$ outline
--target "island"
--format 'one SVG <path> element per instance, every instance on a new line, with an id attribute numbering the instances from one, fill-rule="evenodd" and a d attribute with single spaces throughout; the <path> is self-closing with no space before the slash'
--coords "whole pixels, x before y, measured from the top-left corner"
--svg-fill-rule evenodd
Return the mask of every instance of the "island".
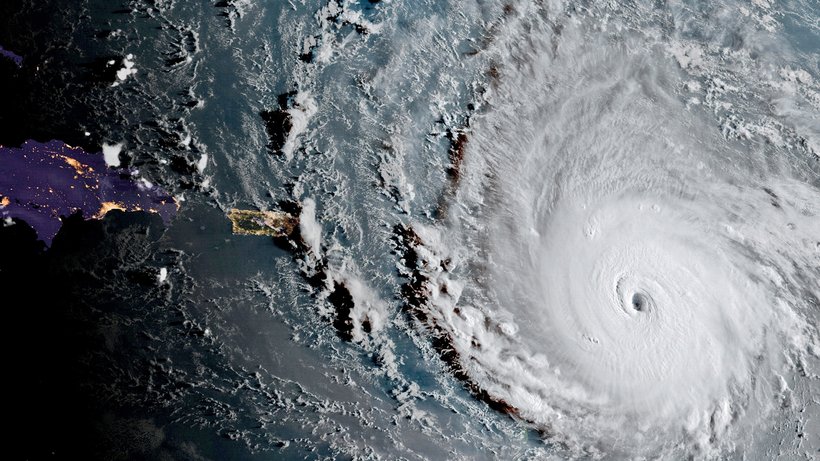
<path id="1" fill-rule="evenodd" d="M 228 217 L 232 224 L 232 233 L 239 235 L 249 235 L 282 237 L 290 235 L 298 224 L 298 219 L 289 213 L 272 211 L 259 211 L 251 210 L 231 209 L 228 213 Z"/>
<path id="2" fill-rule="evenodd" d="M 178 202 L 166 192 L 139 175 L 135 169 L 109 167 L 102 153 L 90 153 L 57 140 L 42 143 L 30 140 L 23 143 L 19 148 L 0 146 L 0 225 L 13 225 L 15 220 L 24 221 L 36 231 L 39 237 L 48 247 L 62 225 L 62 218 L 78 213 L 87 219 L 100 219 L 111 210 L 142 211 L 159 214 L 167 226 L 178 210 Z"/>
<path id="3" fill-rule="evenodd" d="M 0 44 L 0 56 L 8 59 L 15 63 L 16 67 L 22 67 L 23 61 L 23 57 L 11 51 L 6 49 Z"/>

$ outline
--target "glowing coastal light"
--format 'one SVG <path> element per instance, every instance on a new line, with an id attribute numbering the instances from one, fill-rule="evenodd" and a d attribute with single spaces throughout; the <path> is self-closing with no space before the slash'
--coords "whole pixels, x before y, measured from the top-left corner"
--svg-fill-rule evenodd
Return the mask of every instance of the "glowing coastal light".
<path id="1" fill-rule="evenodd" d="M 128 211 L 126 205 L 116 202 L 110 201 L 102 202 L 99 210 L 94 216 L 94 218 L 100 219 L 106 215 L 109 212 L 113 210 Z"/>

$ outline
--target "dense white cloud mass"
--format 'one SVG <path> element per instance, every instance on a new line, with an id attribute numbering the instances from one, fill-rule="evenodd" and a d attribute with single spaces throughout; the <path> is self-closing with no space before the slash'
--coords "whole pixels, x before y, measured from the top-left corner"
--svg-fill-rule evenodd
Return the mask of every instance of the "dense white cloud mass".
<path id="1" fill-rule="evenodd" d="M 487 94 L 484 110 L 473 119 L 459 182 L 443 225 L 420 229 L 431 296 L 426 309 L 437 329 L 443 330 L 460 356 L 460 365 L 477 385 L 572 454 L 610 457 L 696 454 L 708 458 L 734 453 L 764 453 L 769 416 L 791 403 L 791 384 L 806 377 L 806 363 L 816 363 L 820 346 L 815 326 L 820 272 L 820 190 L 799 179 L 802 172 L 768 162 L 770 145 L 734 141 L 754 137 L 755 121 L 719 131 L 708 125 L 714 115 L 681 97 L 681 90 L 707 88 L 705 99 L 718 109 L 730 104 L 721 91 L 749 91 L 759 84 L 758 68 L 772 67 L 774 56 L 740 57 L 710 64 L 709 51 L 655 38 L 650 31 L 626 32 L 626 25 L 611 24 L 612 34 L 592 34 L 589 25 L 535 6 L 507 22 L 489 52 L 496 52 L 498 80 Z M 763 100 L 741 101 L 738 111 L 760 112 Z M 765 37 L 750 34 L 746 46 L 752 49 Z M 719 78 L 735 65 L 732 84 Z M 796 120 L 811 116 L 796 110 L 788 116 Z M 441 273 L 442 260 L 452 267 Z"/>

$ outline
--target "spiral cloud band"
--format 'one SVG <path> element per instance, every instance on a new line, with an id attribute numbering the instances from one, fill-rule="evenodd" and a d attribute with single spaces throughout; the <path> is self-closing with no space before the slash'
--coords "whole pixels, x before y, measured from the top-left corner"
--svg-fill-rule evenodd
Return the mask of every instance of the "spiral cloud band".
<path id="1" fill-rule="evenodd" d="M 810 392 L 820 349 L 816 327 L 820 289 L 820 190 L 792 170 L 768 160 L 765 146 L 737 141 L 711 125 L 714 116 L 701 105 L 690 104 L 679 94 L 689 77 L 668 49 L 624 33 L 621 43 L 590 40 L 584 26 L 538 9 L 508 20 L 509 36 L 499 33 L 493 46 L 505 50 L 493 72 L 498 76 L 472 123 L 459 179 L 440 227 L 418 226 L 421 262 L 428 280 L 425 316 L 458 354 L 460 370 L 480 389 L 543 432 L 547 439 L 574 456 L 608 457 L 698 454 L 706 458 L 741 455 L 753 444 L 771 444 L 769 417 L 806 410 L 793 402 L 792 392 Z"/>

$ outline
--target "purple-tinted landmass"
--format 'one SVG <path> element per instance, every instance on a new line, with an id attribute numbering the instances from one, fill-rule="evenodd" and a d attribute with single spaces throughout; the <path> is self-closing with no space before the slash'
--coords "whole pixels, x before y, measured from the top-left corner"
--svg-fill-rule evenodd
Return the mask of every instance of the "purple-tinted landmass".
<path id="1" fill-rule="evenodd" d="M 177 202 L 164 191 L 143 180 L 136 179 L 130 170 L 108 168 L 101 153 L 92 154 L 58 141 L 43 143 L 28 140 L 19 148 L 0 147 L 0 216 L 7 224 L 12 217 L 23 220 L 36 230 L 40 239 L 49 245 L 61 226 L 61 216 L 68 216 L 79 210 L 87 218 L 100 218 L 113 209 L 132 211 L 142 210 L 159 214 L 167 224 L 177 211 Z"/>
<path id="2" fill-rule="evenodd" d="M 21 67 L 23 62 L 23 57 L 11 51 L 7 50 L 0 46 L 0 55 L 11 60 L 19 67 Z"/>

